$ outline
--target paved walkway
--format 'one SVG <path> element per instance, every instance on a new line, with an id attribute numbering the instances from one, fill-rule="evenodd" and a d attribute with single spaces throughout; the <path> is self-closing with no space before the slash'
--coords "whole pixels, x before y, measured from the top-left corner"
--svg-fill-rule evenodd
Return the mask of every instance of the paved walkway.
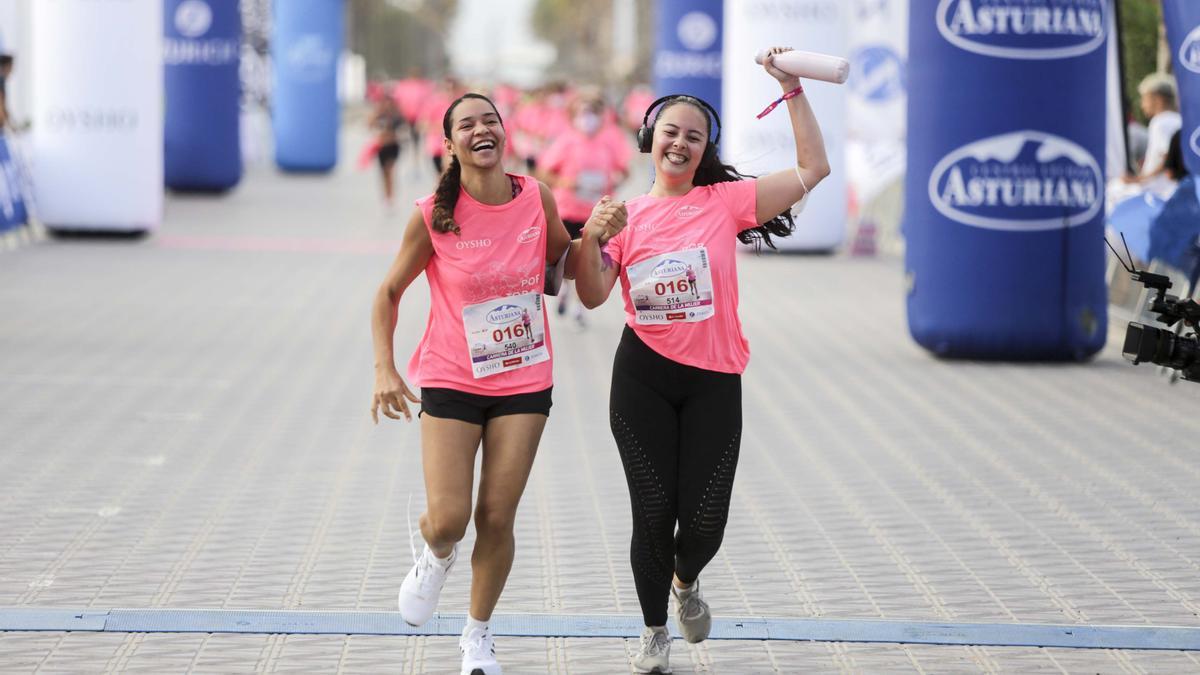
<path id="1" fill-rule="evenodd" d="M 373 173 L 356 173 L 347 161 L 333 177 L 282 176 L 259 167 L 225 197 L 171 196 L 163 230 L 145 239 L 50 239 L 0 255 L 0 608 L 150 608 L 391 611 L 399 582 L 410 563 L 407 514 L 423 507 L 417 427 L 393 422 L 372 427 L 367 411 L 372 381 L 368 305 L 396 247 L 407 212 L 382 214 Z M 704 576 L 706 595 L 719 617 L 882 619 L 909 622 L 1173 625 L 1200 628 L 1200 386 L 1169 386 L 1149 367 L 1124 364 L 1113 345 L 1088 365 L 1011 365 L 936 361 L 913 344 L 904 329 L 903 272 L 898 260 L 748 255 L 741 258 L 742 314 L 754 354 L 745 382 L 745 441 L 724 548 Z M 638 614 L 626 553 L 630 526 L 625 484 L 605 419 L 609 369 L 622 318 L 615 300 L 589 316 L 585 331 L 555 316 L 556 382 L 554 410 L 519 517 L 517 561 L 499 613 L 554 615 L 567 625 L 585 616 Z M 458 648 L 452 636 L 0 632 L 0 672 L 113 672 L 455 672 Z M 735 639 L 673 645 L 675 672 L 1183 672 L 1200 670 L 1200 652 L 878 644 Z M 506 673 L 623 673 L 636 641 L 617 638 L 522 637 L 498 640 Z M 401 309 L 396 352 L 406 359 L 423 328 L 427 295 L 419 281 Z M 465 565 L 448 581 L 441 610 L 464 613 L 470 576 Z M 423 164 L 404 168 L 405 204 L 433 186 Z"/>

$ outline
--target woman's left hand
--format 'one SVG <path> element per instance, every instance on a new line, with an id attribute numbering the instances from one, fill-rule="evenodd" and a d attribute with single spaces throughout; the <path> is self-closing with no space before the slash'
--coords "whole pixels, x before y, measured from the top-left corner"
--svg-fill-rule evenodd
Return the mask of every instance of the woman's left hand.
<path id="1" fill-rule="evenodd" d="M 767 57 L 763 59 L 763 67 L 766 72 L 782 83 L 789 83 L 799 84 L 799 78 L 780 69 L 774 65 L 774 55 L 794 50 L 790 47 L 771 47 L 768 51 Z"/>

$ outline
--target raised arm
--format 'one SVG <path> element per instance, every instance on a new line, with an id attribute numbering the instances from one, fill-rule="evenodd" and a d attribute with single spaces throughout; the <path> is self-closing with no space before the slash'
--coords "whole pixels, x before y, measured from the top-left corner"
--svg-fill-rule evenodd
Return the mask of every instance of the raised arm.
<path id="1" fill-rule="evenodd" d="M 409 285 L 426 267 L 433 253 L 433 246 L 421 212 L 417 209 L 407 224 L 400 250 L 376 294 L 372 308 L 372 331 L 375 360 L 375 389 L 371 411 L 373 420 L 377 423 L 380 409 L 387 418 L 400 419 L 398 412 L 411 422 L 411 415 L 406 401 L 419 402 L 418 398 L 407 388 L 395 365 L 393 340 L 397 321 L 399 301 Z"/>
<path id="2" fill-rule="evenodd" d="M 773 219 L 799 201 L 831 172 L 819 126 L 803 91 L 787 99 L 786 104 L 795 140 L 796 167 L 763 176 L 756 182 L 756 221 L 761 224 Z M 774 56 L 792 48 L 773 47 L 763 63 L 764 69 L 779 81 L 785 95 L 801 86 L 798 78 L 788 74 L 774 66 Z"/>

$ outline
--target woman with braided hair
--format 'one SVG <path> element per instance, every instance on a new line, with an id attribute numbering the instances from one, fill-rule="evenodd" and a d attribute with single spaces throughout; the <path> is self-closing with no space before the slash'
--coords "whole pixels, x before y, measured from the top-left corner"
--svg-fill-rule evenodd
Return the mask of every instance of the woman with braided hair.
<path id="1" fill-rule="evenodd" d="M 628 201 L 628 225 L 605 244 L 585 230 L 576 281 L 578 296 L 589 309 L 604 303 L 619 278 L 626 311 L 626 325 L 614 361 L 610 398 L 610 424 L 626 474 L 633 514 L 631 565 L 646 628 L 632 666 L 638 673 L 669 672 L 670 637 L 666 625 L 669 596 L 676 598 L 676 617 L 684 639 L 694 643 L 706 639 L 712 623 L 709 608 L 700 595 L 698 577 L 722 543 L 740 445 L 741 423 L 741 381 L 750 353 L 739 321 L 735 242 L 772 244 L 772 237 L 788 236 L 795 226 L 789 209 L 830 172 L 821 133 L 798 79 L 773 66 L 774 56 L 788 49 L 772 48 L 762 65 L 786 92 L 772 107 L 786 100 L 795 142 L 796 166 L 755 179 L 744 176 L 718 159 L 719 121 L 710 105 L 690 96 L 670 96 L 654 102 L 646 112 L 638 138 L 640 150 L 651 155 L 656 178 L 648 194 Z"/>
<path id="2" fill-rule="evenodd" d="M 548 264 L 562 263 L 567 277 L 573 277 L 579 243 L 572 244 L 548 188 L 531 177 L 505 173 L 502 163 L 506 136 L 500 115 L 488 98 L 469 92 L 451 103 L 442 118 L 443 143 L 449 160 L 435 193 L 420 200 L 406 228 L 401 248 L 375 299 L 372 318 L 376 380 L 371 415 L 411 419 L 408 402 L 420 403 L 422 459 L 428 504 L 418 523 L 426 545 L 400 587 L 399 610 L 407 623 L 420 626 L 433 615 L 444 580 L 456 561 L 457 547 L 474 512 L 476 544 L 473 550 L 470 613 L 460 642 L 463 675 L 497 675 L 501 672 L 488 623 L 509 574 L 514 556 L 514 519 L 551 406 L 552 354 L 543 296 Z M 396 368 L 392 346 L 398 306 L 405 289 L 424 271 L 432 294 L 426 331 L 408 365 L 408 379 L 420 386 L 420 398 L 410 390 Z M 624 206 L 606 201 L 597 207 L 584 227 L 594 239 L 605 241 L 624 225 Z M 481 482 L 476 505 L 471 505 L 476 452 L 482 445 Z"/>

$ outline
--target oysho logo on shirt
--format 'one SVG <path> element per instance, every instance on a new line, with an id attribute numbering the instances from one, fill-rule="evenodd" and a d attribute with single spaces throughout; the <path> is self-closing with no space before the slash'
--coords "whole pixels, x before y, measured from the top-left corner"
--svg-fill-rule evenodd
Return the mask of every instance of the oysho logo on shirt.
<path id="1" fill-rule="evenodd" d="M 1195 73 L 1200 73 L 1200 26 L 1195 28 L 1186 36 L 1181 45 L 1178 54 L 1178 59 L 1185 69 Z"/>
<path id="2" fill-rule="evenodd" d="M 692 205 L 685 205 L 678 208 L 675 213 L 676 218 L 685 219 L 693 217 L 702 213 L 704 208 Z"/>
<path id="3" fill-rule="evenodd" d="M 936 15 L 938 30 L 949 42 L 967 51 L 986 56 L 1019 59 L 1056 59 L 1079 56 L 1093 51 L 1102 45 L 1106 36 L 1105 0 L 940 0 Z"/>
<path id="4" fill-rule="evenodd" d="M 685 274 L 687 265 L 679 260 L 671 259 L 667 259 L 657 264 L 650 272 L 650 276 L 654 278 L 670 278 Z"/>
<path id="5" fill-rule="evenodd" d="M 540 238 L 541 230 L 538 226 L 532 226 L 518 234 L 517 241 L 522 244 L 534 242 Z"/>
<path id="6" fill-rule="evenodd" d="M 1033 231 L 1075 226 L 1089 222 L 1098 214 L 1102 203 L 1103 179 L 1099 163 L 1087 150 L 1070 140 L 1043 132 L 1024 130 L 978 140 L 952 151 L 936 165 L 929 180 L 928 191 L 933 206 L 946 217 L 962 224 L 996 230 Z"/>
<path id="7" fill-rule="evenodd" d="M 523 309 L 517 305 L 505 304 L 497 307 L 490 311 L 486 316 L 486 321 L 495 325 L 507 325 L 520 320 L 522 315 Z"/>
<path id="8" fill-rule="evenodd" d="M 483 248 L 490 247 L 493 242 L 489 239 L 485 238 L 483 239 L 463 240 L 456 243 L 455 245 L 457 249 L 461 250 Z"/>

